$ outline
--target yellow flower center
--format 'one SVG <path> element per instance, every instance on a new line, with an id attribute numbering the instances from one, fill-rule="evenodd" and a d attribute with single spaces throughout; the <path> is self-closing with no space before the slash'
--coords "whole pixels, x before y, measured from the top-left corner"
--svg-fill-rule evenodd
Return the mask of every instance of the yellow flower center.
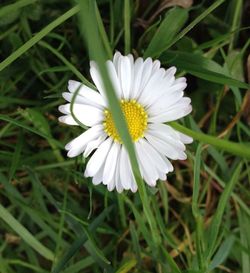
<path id="1" fill-rule="evenodd" d="M 134 100 L 121 100 L 120 102 L 121 108 L 126 120 L 131 138 L 135 142 L 137 141 L 144 136 L 144 131 L 146 130 L 147 126 L 147 121 L 148 117 L 146 112 L 143 106 Z M 105 118 L 103 123 L 105 132 L 116 141 L 122 143 L 121 139 L 116 129 L 111 113 L 107 108 L 104 112 Z"/>

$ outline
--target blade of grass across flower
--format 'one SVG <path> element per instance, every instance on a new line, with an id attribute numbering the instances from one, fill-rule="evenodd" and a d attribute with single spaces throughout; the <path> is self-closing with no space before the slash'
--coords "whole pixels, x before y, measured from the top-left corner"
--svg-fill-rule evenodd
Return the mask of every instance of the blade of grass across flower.
<path id="1" fill-rule="evenodd" d="M 188 17 L 188 10 L 183 8 L 175 7 L 168 11 L 164 19 L 160 25 L 148 46 L 144 54 L 144 57 L 157 57 L 167 48 L 181 28 L 182 28 L 186 21 Z"/>
<path id="2" fill-rule="evenodd" d="M 216 137 L 202 133 L 194 131 L 183 126 L 175 122 L 170 122 L 169 124 L 175 129 L 181 132 L 190 136 L 196 140 L 198 140 L 202 142 L 213 146 L 217 148 L 228 152 L 242 157 L 250 159 L 250 147 L 247 145 L 226 140 L 220 139 Z"/>
<path id="3" fill-rule="evenodd" d="M 109 105 L 110 110 L 116 127 L 118 132 L 121 137 L 122 141 L 128 152 L 134 174 L 135 178 L 137 182 L 139 192 L 143 206 L 145 215 L 150 226 L 153 240 L 156 247 L 160 245 L 161 239 L 158 232 L 157 227 L 154 216 L 151 211 L 150 206 L 149 200 L 147 194 L 145 185 L 141 177 L 137 160 L 134 148 L 133 143 L 129 134 L 126 122 L 120 107 L 120 105 L 111 82 L 105 65 L 106 59 L 104 51 L 101 45 L 100 36 L 98 32 L 97 21 L 95 14 L 95 1 L 81 1 L 81 10 L 79 18 L 81 25 L 80 27 L 83 35 L 88 44 L 89 51 L 91 59 L 96 61 L 98 65 L 103 81 Z"/>
<path id="4" fill-rule="evenodd" d="M 173 65 L 180 69 L 184 70 L 188 73 L 205 80 L 221 84 L 235 86 L 241 88 L 249 89 L 250 85 L 235 79 L 226 74 L 226 70 L 225 70 L 218 64 L 216 62 L 204 57 L 199 54 L 190 53 L 177 51 L 168 51 L 161 55 L 161 61 L 169 65 Z"/>
<path id="5" fill-rule="evenodd" d="M 112 50 L 109 42 L 108 37 L 106 33 L 104 25 L 102 21 L 101 17 L 97 4 L 95 4 L 95 9 L 97 21 L 98 27 L 103 43 L 104 46 L 107 54 L 109 58 L 112 58 Z"/>
<path id="6" fill-rule="evenodd" d="M 74 15 L 78 12 L 79 12 L 79 6 L 77 5 L 59 17 L 51 23 L 49 24 L 19 48 L 8 57 L 2 62 L 0 64 L 0 71 L 1 71 L 13 62 L 37 43 L 55 28 Z"/>
<path id="7" fill-rule="evenodd" d="M 42 256 L 47 259 L 52 261 L 54 259 L 54 255 L 52 251 L 40 243 L 24 226 L 9 213 L 9 211 L 0 204 L 0 218 L 10 226 L 25 242 Z"/>
<path id="8" fill-rule="evenodd" d="M 129 54 L 131 49 L 131 41 L 130 24 L 130 19 L 131 15 L 130 14 L 131 9 L 130 8 L 130 0 L 126 0 L 125 2 L 124 0 L 124 34 L 125 50 L 125 54 Z"/>

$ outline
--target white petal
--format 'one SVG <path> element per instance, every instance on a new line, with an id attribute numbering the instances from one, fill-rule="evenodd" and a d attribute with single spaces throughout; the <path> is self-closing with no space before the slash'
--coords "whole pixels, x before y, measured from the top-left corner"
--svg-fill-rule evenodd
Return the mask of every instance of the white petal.
<path id="1" fill-rule="evenodd" d="M 169 171 L 168 166 L 165 161 L 164 161 L 159 153 L 155 149 L 152 145 L 148 143 L 148 141 L 141 139 L 140 141 L 147 152 L 150 158 L 151 163 L 153 164 L 158 171 L 158 174 L 162 173 L 166 173 Z"/>
<path id="2" fill-rule="evenodd" d="M 111 81 L 113 85 L 115 91 L 118 98 L 122 98 L 122 94 L 123 95 L 119 79 L 118 78 L 117 72 L 114 65 L 111 61 L 107 61 L 107 67 Z"/>
<path id="3" fill-rule="evenodd" d="M 152 71 L 153 73 L 157 71 L 159 69 L 160 69 L 161 64 L 159 60 L 155 60 L 153 63 Z"/>
<path id="4" fill-rule="evenodd" d="M 87 99 L 79 95 L 77 95 L 75 99 L 75 103 L 85 104 L 89 104 L 90 103 L 86 100 Z M 63 92 L 62 95 L 65 100 L 69 102 L 71 102 L 72 98 L 74 95 L 73 93 L 67 92 Z"/>
<path id="5" fill-rule="evenodd" d="M 104 164 L 103 164 L 98 171 L 93 177 L 92 182 L 94 185 L 98 185 L 102 183 L 103 179 L 103 176 Z M 87 176 L 86 174 L 85 176 Z"/>
<path id="6" fill-rule="evenodd" d="M 169 158 L 176 160 L 178 159 L 183 160 L 187 159 L 186 158 L 186 155 L 183 150 L 178 147 L 177 149 L 176 145 L 174 148 L 169 142 L 170 142 L 170 139 L 164 140 L 155 135 L 151 132 L 147 132 L 145 135 L 145 137 L 150 143 L 159 153 L 163 154 Z M 174 143 L 172 142 L 172 144 L 176 144 Z"/>
<path id="7" fill-rule="evenodd" d="M 150 78 L 152 71 L 152 69 L 153 65 L 152 60 L 151 58 L 147 58 L 143 64 L 143 68 L 141 84 L 140 85 L 140 90 L 143 90 L 146 85 L 148 82 Z"/>
<path id="8" fill-rule="evenodd" d="M 179 82 L 175 81 L 175 83 L 166 91 L 169 93 L 175 92 L 180 90 L 182 91 L 186 88 L 187 84 L 186 82 Z"/>
<path id="9" fill-rule="evenodd" d="M 193 142 L 193 138 L 184 134 L 180 132 L 177 132 L 179 135 L 181 141 L 185 144 L 189 144 Z"/>
<path id="10" fill-rule="evenodd" d="M 117 163 L 118 154 L 120 153 L 120 147 L 121 145 L 115 142 L 114 142 L 111 147 L 106 160 L 104 168 L 103 177 L 103 184 L 107 185 L 113 181 L 114 181 L 115 174 Z"/>
<path id="11" fill-rule="evenodd" d="M 167 176 L 166 173 L 160 173 L 159 175 L 159 179 L 163 181 L 167 180 Z"/>
<path id="12" fill-rule="evenodd" d="M 140 90 L 142 77 L 143 67 L 143 59 L 141 58 L 137 58 L 134 64 L 134 70 L 133 81 L 131 87 L 131 98 L 133 99 L 137 99 L 139 97 L 141 89 Z"/>
<path id="13" fill-rule="evenodd" d="M 80 104 L 74 104 L 72 108 L 72 111 L 75 116 L 79 121 L 85 125 L 90 127 L 102 122 L 104 118 L 103 110 L 100 109 L 93 106 Z M 72 115 L 70 107 L 70 103 L 67 103 L 69 104 L 59 106 L 59 111 L 60 111 L 65 114 Z"/>
<path id="14" fill-rule="evenodd" d="M 129 158 L 126 150 L 124 146 L 122 145 L 121 149 L 120 160 L 120 175 L 121 183 L 123 187 L 123 188 L 127 190 L 131 188 L 132 181 L 131 180 L 132 176 L 130 172 L 131 171 Z"/>
<path id="15" fill-rule="evenodd" d="M 152 99 L 151 102 L 148 103 L 147 107 L 147 111 L 150 116 L 153 116 L 163 112 L 170 107 L 179 101 L 183 97 L 184 93 L 183 91 L 179 91 L 171 94 L 164 94 L 161 96 L 156 100 Z"/>
<path id="16" fill-rule="evenodd" d="M 173 82 L 175 79 L 175 77 L 174 76 L 177 70 L 176 67 L 173 66 L 166 70 L 165 79 L 165 80 L 169 82 Z"/>
<path id="17" fill-rule="evenodd" d="M 107 137 L 106 133 L 102 133 L 98 138 L 89 142 L 86 147 L 83 155 L 85 156 L 83 157 L 88 157 L 93 150 L 97 149 L 106 138 Z"/>
<path id="18" fill-rule="evenodd" d="M 123 189 L 120 178 L 120 157 L 121 153 L 119 153 L 117 159 L 117 166 L 115 174 L 115 186 L 118 193 L 120 193 L 124 190 Z"/>
<path id="19" fill-rule="evenodd" d="M 95 152 L 88 162 L 86 168 L 84 176 L 94 176 L 99 170 L 105 162 L 107 155 L 110 149 L 112 143 L 112 139 L 110 138 L 106 139 Z"/>
<path id="20" fill-rule="evenodd" d="M 155 72 L 151 74 L 151 76 L 140 95 L 139 99 L 138 99 L 140 103 L 142 103 L 143 105 L 147 105 L 153 100 L 151 99 L 158 95 L 157 93 L 161 93 L 163 92 L 162 89 L 163 79 L 165 72 L 165 70 L 164 69 L 160 69 Z"/>
<path id="21" fill-rule="evenodd" d="M 139 141 L 135 143 L 136 152 L 139 164 L 141 175 L 142 173 L 142 176 L 148 185 L 153 187 L 154 186 L 156 185 L 157 173 L 155 169 L 156 168 L 151 165 L 151 161 L 146 152 L 142 144 Z"/>
<path id="22" fill-rule="evenodd" d="M 177 131 L 172 128 L 171 126 L 164 124 L 159 124 L 153 123 L 148 125 L 148 131 L 149 131 L 155 134 L 164 140 L 167 137 L 171 137 L 173 141 L 179 141 L 180 139 L 180 137 Z M 182 147 L 185 147 L 183 144 Z"/>
<path id="23" fill-rule="evenodd" d="M 106 106 L 107 104 L 107 100 L 105 90 L 104 84 L 100 73 L 97 64 L 93 61 L 91 61 L 90 64 L 90 72 L 92 79 L 94 82 L 103 99 L 105 103 Z"/>
<path id="24" fill-rule="evenodd" d="M 80 154 L 84 150 L 87 144 L 100 136 L 102 132 L 103 128 L 103 126 L 101 125 L 97 125 L 89 129 L 76 138 L 70 141 L 65 147 L 66 150 L 70 150 L 74 149 L 74 150 L 78 149 L 82 151 L 78 153 Z"/>
<path id="25" fill-rule="evenodd" d="M 160 114 L 152 117 L 151 115 L 148 120 L 149 122 L 160 123 L 172 121 L 179 119 L 189 114 L 192 110 L 192 106 L 190 104 L 186 105 L 188 104 L 180 105 L 182 104 L 176 104 L 176 107 L 171 109 L 167 109 L 167 111 Z"/>
<path id="26" fill-rule="evenodd" d="M 124 99 L 128 99 L 130 97 L 130 93 L 132 78 L 132 71 L 131 64 L 129 58 L 130 57 L 125 56 L 124 57 L 120 57 L 118 61 L 118 76 L 120 80 L 121 85 Z"/>
<path id="27" fill-rule="evenodd" d="M 116 51 L 116 53 L 114 55 L 113 59 L 113 63 L 118 74 L 118 64 L 119 60 L 122 56 L 120 52 Z"/>
<path id="28" fill-rule="evenodd" d="M 93 106 L 105 107 L 106 105 L 104 100 L 100 94 L 101 93 L 99 93 L 83 84 L 77 81 L 71 80 L 69 80 L 68 85 L 68 90 L 72 93 L 71 97 L 70 95 L 65 95 L 65 93 L 63 93 L 66 98 L 66 100 L 71 101 L 72 98 L 75 92 L 77 92 L 76 98 L 75 102 L 78 102 L 78 100 L 82 101 L 83 99 L 81 98 L 84 98 L 84 103 L 91 104 L 95 105 Z"/>
<path id="29" fill-rule="evenodd" d="M 79 125 L 73 118 L 71 115 L 63 115 L 65 116 L 61 116 L 57 119 L 61 122 L 69 125 Z"/>

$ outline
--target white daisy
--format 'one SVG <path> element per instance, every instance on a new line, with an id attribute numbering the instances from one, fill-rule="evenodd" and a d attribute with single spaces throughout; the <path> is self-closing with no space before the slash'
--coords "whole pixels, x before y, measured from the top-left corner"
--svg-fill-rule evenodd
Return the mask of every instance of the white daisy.
<path id="1" fill-rule="evenodd" d="M 185 144 L 193 142 L 191 138 L 175 130 L 164 123 L 176 120 L 185 116 L 192 111 L 190 98 L 183 97 L 186 86 L 186 79 L 183 77 L 175 79 L 176 68 L 172 67 L 166 70 L 160 66 L 160 62 L 148 58 L 144 61 L 141 57 L 135 60 L 132 55 L 122 56 L 118 51 L 114 56 L 113 61 L 107 61 L 107 68 L 117 96 L 120 101 L 121 108 L 126 119 L 131 137 L 134 143 L 141 174 L 146 183 L 150 186 L 155 186 L 158 179 L 165 180 L 167 173 L 173 171 L 173 167 L 169 160 L 185 160 L 187 157 L 185 153 Z M 87 157 L 94 152 L 87 164 L 84 176 L 93 178 L 94 185 L 102 183 L 111 191 L 116 188 L 118 192 L 129 189 L 134 192 L 138 189 L 132 170 L 128 154 L 115 127 L 108 105 L 100 73 L 95 62 L 90 62 L 90 74 L 97 88 L 98 92 L 77 81 L 70 80 L 68 84 L 69 92 L 64 92 L 63 96 L 69 103 L 60 106 L 58 110 L 64 114 L 58 121 L 71 125 L 78 125 L 70 111 L 70 103 L 74 93 L 78 91 L 73 106 L 73 113 L 80 122 L 90 128 L 65 146 L 69 157 L 74 157 L 82 154 Z"/>

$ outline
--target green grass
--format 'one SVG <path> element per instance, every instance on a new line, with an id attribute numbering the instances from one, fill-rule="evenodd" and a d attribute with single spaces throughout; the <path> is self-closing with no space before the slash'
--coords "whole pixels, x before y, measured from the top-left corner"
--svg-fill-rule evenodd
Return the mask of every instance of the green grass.
<path id="1" fill-rule="evenodd" d="M 187 9 L 179 7 L 170 7 L 160 10 L 156 17 L 152 17 L 160 8 L 159 1 L 154 0 L 144 6 L 142 1 L 99 0 L 96 6 L 94 1 L 81 1 L 77 4 L 66 0 L 41 1 L 32 0 L 2 1 L 0 8 L 0 222 L 0 273 L 52 272 L 56 273 L 101 272 L 216 273 L 225 272 L 250 273 L 250 208 L 250 165 L 250 144 L 249 113 L 246 105 L 249 86 L 247 78 L 247 54 L 250 42 L 247 20 L 250 14 L 243 1 L 201 1 Z M 147 188 L 140 176 L 133 146 L 118 102 L 104 66 L 105 59 L 111 58 L 116 50 L 138 56 L 158 58 L 164 67 L 176 65 L 179 75 L 187 76 L 188 84 L 186 95 L 192 98 L 193 113 L 179 122 L 170 123 L 174 128 L 193 137 L 195 142 L 188 146 L 188 160 L 174 162 L 175 171 L 168 175 L 168 181 L 158 182 L 156 189 Z M 104 186 L 93 186 L 90 180 L 83 177 L 86 161 L 82 158 L 68 159 L 64 150 L 64 144 L 82 132 L 82 128 L 64 126 L 57 121 L 59 114 L 57 107 L 64 102 L 60 94 L 66 90 L 68 79 L 76 79 L 93 88 L 89 73 L 89 59 L 94 59 L 99 63 L 107 91 L 107 95 L 116 126 L 129 153 L 139 190 L 137 194 L 108 192 Z"/>

